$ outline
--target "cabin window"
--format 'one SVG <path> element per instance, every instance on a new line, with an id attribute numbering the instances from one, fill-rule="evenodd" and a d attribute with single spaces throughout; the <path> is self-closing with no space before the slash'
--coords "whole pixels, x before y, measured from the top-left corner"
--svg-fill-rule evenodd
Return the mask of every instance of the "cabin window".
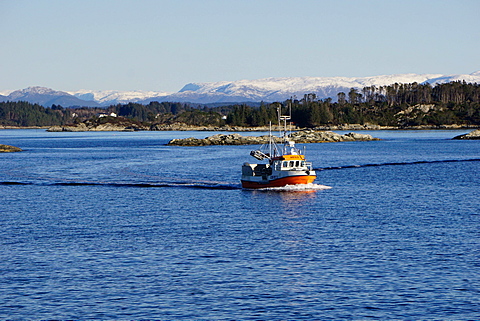
<path id="1" fill-rule="evenodd" d="M 288 166 L 288 162 L 284 161 L 282 163 L 282 167 L 287 167 Z"/>
<path id="2" fill-rule="evenodd" d="M 290 167 L 294 167 L 294 161 L 290 161 L 290 165 L 289 163 Z"/>
<path id="3" fill-rule="evenodd" d="M 299 167 L 299 163 L 301 162 L 297 161 L 296 160 L 296 165 L 294 166 Z"/>

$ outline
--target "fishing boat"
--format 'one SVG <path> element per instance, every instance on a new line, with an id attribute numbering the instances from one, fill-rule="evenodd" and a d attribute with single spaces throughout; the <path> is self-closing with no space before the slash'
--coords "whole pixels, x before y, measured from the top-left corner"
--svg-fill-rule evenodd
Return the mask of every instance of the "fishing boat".
<path id="1" fill-rule="evenodd" d="M 241 183 L 243 188 L 252 189 L 275 187 L 283 187 L 289 185 L 308 184 L 313 182 L 316 178 L 316 174 L 312 167 L 312 163 L 305 160 L 305 147 L 301 150 L 295 146 L 295 142 L 291 138 L 290 132 L 287 132 L 287 123 L 291 118 L 291 116 L 281 116 L 281 108 L 277 108 L 279 128 L 283 128 L 280 133 L 280 137 L 277 138 L 272 135 L 271 125 L 270 123 L 269 143 L 262 145 L 260 149 L 251 151 L 249 154 L 258 160 L 267 162 L 258 164 L 244 163 L 242 169 Z M 276 141 L 280 141 L 278 145 Z"/>

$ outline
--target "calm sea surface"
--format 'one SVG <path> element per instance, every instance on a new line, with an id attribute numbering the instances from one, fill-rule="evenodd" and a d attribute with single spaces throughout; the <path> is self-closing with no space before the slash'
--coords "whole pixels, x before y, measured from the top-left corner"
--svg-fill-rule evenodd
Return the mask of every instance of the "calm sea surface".
<path id="1" fill-rule="evenodd" d="M 369 133 L 384 140 L 371 142 L 307 144 L 307 157 L 318 171 L 316 191 L 253 191 L 240 189 L 241 164 L 254 161 L 248 154 L 252 146 L 173 147 L 164 145 L 173 138 L 210 136 L 210 132 L 162 132 L 48 133 L 42 130 L 1 130 L 0 143 L 21 147 L 25 152 L 0 154 L 0 319 L 337 319 L 399 319 L 418 320 L 437 319 L 472 320 L 480 318 L 480 141 L 453 141 L 449 138 L 469 131 L 382 131 Z"/>

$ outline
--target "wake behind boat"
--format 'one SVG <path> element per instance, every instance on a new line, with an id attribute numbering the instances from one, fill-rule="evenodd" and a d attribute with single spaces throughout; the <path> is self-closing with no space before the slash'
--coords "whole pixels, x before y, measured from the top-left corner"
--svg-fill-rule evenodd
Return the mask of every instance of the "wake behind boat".
<path id="1" fill-rule="evenodd" d="M 316 174 L 312 167 L 312 163 L 306 161 L 305 156 L 305 147 L 303 152 L 295 146 L 295 143 L 287 132 L 287 122 L 291 117 L 281 115 L 281 108 L 277 108 L 279 125 L 280 127 L 283 120 L 283 129 L 281 136 L 283 142 L 283 146 L 278 146 L 270 130 L 269 140 L 268 144 L 262 145 L 260 149 L 251 151 L 249 154 L 258 160 L 264 160 L 268 161 L 267 163 L 257 164 L 244 163 L 242 167 L 242 178 L 241 176 L 242 187 L 252 189 L 260 188 L 281 187 L 288 185 L 309 184 L 313 182 L 316 178 Z"/>

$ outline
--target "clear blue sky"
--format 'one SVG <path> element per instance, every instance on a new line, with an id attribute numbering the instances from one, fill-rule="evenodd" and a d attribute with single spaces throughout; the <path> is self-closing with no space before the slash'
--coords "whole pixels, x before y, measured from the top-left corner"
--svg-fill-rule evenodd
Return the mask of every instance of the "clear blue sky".
<path id="1" fill-rule="evenodd" d="M 0 90 L 25 88 L 29 86 L 44 86 L 59 90 L 94 89 L 177 91 L 187 83 L 278 77 L 311 76 L 338 76 L 359 77 L 389 74 L 414 73 L 465 74 L 480 70 L 480 1 L 476 0 L 329 0 L 78 0 L 0 0 Z"/>

